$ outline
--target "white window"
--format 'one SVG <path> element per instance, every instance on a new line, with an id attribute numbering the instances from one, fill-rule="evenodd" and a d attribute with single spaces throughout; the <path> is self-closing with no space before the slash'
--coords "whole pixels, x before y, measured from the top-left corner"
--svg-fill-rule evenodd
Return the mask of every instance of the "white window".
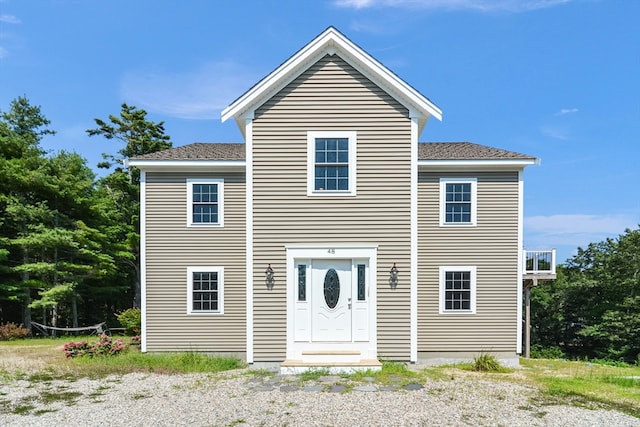
<path id="1" fill-rule="evenodd" d="M 223 301 L 224 267 L 187 267 L 187 314 L 223 314 Z"/>
<path id="2" fill-rule="evenodd" d="M 187 227 L 198 227 L 207 226 L 222 227 L 224 223 L 224 181 L 221 179 L 187 179 Z"/>
<path id="3" fill-rule="evenodd" d="M 440 226 L 475 226 L 477 215 L 477 179 L 473 178 L 440 178 Z"/>
<path id="4" fill-rule="evenodd" d="M 439 270 L 440 304 L 439 303 L 440 314 L 452 313 L 457 314 L 476 314 L 476 266 L 441 266 Z"/>
<path id="5" fill-rule="evenodd" d="M 307 135 L 308 167 L 307 182 L 308 196 L 354 196 L 356 192 L 356 158 L 357 132 L 332 132 L 310 131 Z"/>

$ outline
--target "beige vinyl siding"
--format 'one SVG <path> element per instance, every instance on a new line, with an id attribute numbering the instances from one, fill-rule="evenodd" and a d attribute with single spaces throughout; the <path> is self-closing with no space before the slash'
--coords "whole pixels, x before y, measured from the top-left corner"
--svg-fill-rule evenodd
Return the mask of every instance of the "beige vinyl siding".
<path id="1" fill-rule="evenodd" d="M 245 173 L 220 174 L 184 173 L 163 173 L 146 173 L 146 223 L 147 285 L 146 289 L 147 305 L 147 351 L 195 351 L 229 353 L 244 353 L 246 349 L 246 338 L 245 211 Z M 224 228 L 200 227 L 187 227 L 187 190 L 186 182 L 187 178 L 224 178 Z M 187 315 L 187 270 L 188 266 L 224 266 L 224 315 Z"/>
<path id="2" fill-rule="evenodd" d="M 418 347 L 418 352 L 477 352 L 481 350 L 497 352 L 515 352 L 517 333 L 517 312 L 518 258 L 518 172 L 509 172 L 449 174 L 426 173 L 420 172 L 419 177 L 419 196 Z M 439 179 L 446 177 L 477 177 L 477 227 L 439 227 Z M 439 266 L 477 266 L 476 314 L 439 314 Z"/>
<path id="3" fill-rule="evenodd" d="M 253 125 L 254 165 L 254 357 L 256 361 L 276 361 L 285 359 L 286 341 L 286 307 L 285 246 L 289 244 L 366 244 L 379 245 L 377 274 L 378 346 L 380 357 L 408 359 L 410 354 L 410 320 L 409 275 L 410 243 L 410 123 L 406 109 L 337 56 L 327 56 L 311 67 L 257 110 Z M 307 131 L 357 131 L 357 197 L 307 197 Z M 388 284 L 389 270 L 395 261 L 400 269 L 398 290 L 390 291 Z M 267 292 L 264 282 L 264 271 L 269 263 L 275 271 L 275 288 Z"/>

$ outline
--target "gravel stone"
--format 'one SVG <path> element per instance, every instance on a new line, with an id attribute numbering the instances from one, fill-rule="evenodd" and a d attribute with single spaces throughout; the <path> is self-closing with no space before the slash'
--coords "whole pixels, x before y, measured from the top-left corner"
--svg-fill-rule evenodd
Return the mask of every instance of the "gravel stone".
<path id="1" fill-rule="evenodd" d="M 562 426 L 574 427 L 593 426 L 617 426 L 640 427 L 640 419 L 614 411 L 552 404 L 547 396 L 542 400 L 538 391 L 534 388 L 508 382 L 500 382 L 476 378 L 459 378 L 443 380 L 427 380 L 419 390 L 411 391 L 400 389 L 385 392 L 381 386 L 376 392 L 354 392 L 355 387 L 374 387 L 374 383 L 348 383 L 355 386 L 350 392 L 345 385 L 328 382 L 302 387 L 300 381 L 296 390 L 283 392 L 280 387 L 288 387 L 297 383 L 295 377 L 289 381 L 284 378 L 269 384 L 275 388 L 257 392 L 261 385 L 243 370 L 218 374 L 165 375 L 136 373 L 99 379 L 62 380 L 31 382 L 18 379 L 0 379 L 0 425 L 9 427 L 52 426 L 84 427 L 89 426 L 230 426 L 348 426 Z M 72 397 L 47 403 L 43 397 L 47 393 L 65 394 Z M 15 413 L 18 407 L 34 406 L 23 414 Z"/>

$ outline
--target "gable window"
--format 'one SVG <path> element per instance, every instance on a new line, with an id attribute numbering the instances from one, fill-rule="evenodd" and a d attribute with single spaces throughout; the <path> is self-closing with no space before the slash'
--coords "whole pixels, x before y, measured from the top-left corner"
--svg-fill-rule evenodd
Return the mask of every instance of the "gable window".
<path id="1" fill-rule="evenodd" d="M 439 281 L 440 291 L 440 313 L 459 313 L 474 314 L 476 311 L 476 266 L 440 267 Z"/>
<path id="2" fill-rule="evenodd" d="M 223 227 L 223 221 L 224 181 L 221 179 L 187 179 L 187 226 L 212 226 Z"/>
<path id="3" fill-rule="evenodd" d="M 475 226 L 477 215 L 477 179 L 473 178 L 440 178 L 440 225 L 445 226 Z"/>
<path id="4" fill-rule="evenodd" d="M 320 195 L 344 195 L 351 196 L 355 195 L 356 183 L 356 132 L 314 132 L 307 133 L 308 155 L 308 195 L 313 196 Z"/>
<path id="5" fill-rule="evenodd" d="M 188 267 L 187 270 L 187 314 L 223 314 L 223 293 L 224 271 L 223 267 Z"/>

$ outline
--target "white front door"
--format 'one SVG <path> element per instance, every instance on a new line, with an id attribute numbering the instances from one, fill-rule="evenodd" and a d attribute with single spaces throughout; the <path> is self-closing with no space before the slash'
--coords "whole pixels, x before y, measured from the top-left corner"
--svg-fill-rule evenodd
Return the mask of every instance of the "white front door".
<path id="1" fill-rule="evenodd" d="M 352 337 L 352 260 L 335 260 L 312 260 L 311 288 L 312 328 L 312 342 L 321 341 L 338 342 L 351 341 Z"/>

